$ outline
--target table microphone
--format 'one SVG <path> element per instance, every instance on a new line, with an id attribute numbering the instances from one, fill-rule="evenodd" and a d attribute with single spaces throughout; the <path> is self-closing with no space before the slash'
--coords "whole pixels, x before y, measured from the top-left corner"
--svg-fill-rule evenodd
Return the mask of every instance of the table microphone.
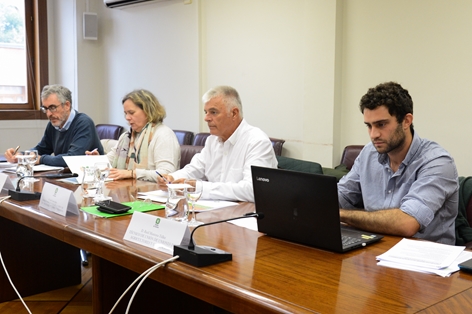
<path id="1" fill-rule="evenodd" d="M 78 174 L 72 173 L 49 173 L 51 174 L 47 174 L 36 176 L 24 176 L 18 179 L 16 190 L 9 190 L 9 194 L 13 200 L 19 201 L 23 201 L 40 199 L 42 193 L 38 192 L 21 191 L 20 186 L 21 181 L 27 178 L 61 178 L 74 177 L 78 177 Z"/>
<path id="2" fill-rule="evenodd" d="M 223 251 L 216 248 L 205 246 L 195 246 L 193 239 L 193 235 L 196 230 L 201 227 L 229 221 L 238 219 L 256 217 L 254 218 L 260 219 L 264 218 L 264 213 L 246 213 L 244 216 L 232 218 L 227 219 L 203 224 L 199 225 L 192 230 L 190 237 L 189 245 L 174 245 L 174 249 L 173 256 L 179 255 L 179 260 L 194 266 L 198 267 L 211 265 L 222 262 L 232 260 L 232 254 L 228 252 Z"/>

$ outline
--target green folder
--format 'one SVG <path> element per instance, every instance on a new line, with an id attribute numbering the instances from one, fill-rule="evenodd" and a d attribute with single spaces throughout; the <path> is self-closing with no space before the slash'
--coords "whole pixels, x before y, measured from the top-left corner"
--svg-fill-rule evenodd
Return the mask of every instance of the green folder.
<path id="1" fill-rule="evenodd" d="M 142 202 L 138 201 L 136 202 L 127 202 L 121 203 L 130 206 L 131 208 L 128 212 L 119 214 L 111 214 L 99 211 L 97 206 L 81 207 L 81 210 L 94 215 L 106 218 L 110 218 L 120 216 L 133 214 L 134 211 L 145 212 L 155 210 L 165 209 L 165 205 L 159 204 L 155 204 L 153 203 L 149 204 Z"/>

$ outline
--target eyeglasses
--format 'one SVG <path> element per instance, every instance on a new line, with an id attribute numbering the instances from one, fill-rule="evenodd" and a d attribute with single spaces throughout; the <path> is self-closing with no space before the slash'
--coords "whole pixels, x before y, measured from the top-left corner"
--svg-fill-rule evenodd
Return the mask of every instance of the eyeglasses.
<path id="1" fill-rule="evenodd" d="M 47 113 L 47 109 L 48 110 L 52 113 L 56 111 L 59 106 L 57 105 L 51 105 L 48 107 L 41 106 L 40 109 L 43 113 Z"/>

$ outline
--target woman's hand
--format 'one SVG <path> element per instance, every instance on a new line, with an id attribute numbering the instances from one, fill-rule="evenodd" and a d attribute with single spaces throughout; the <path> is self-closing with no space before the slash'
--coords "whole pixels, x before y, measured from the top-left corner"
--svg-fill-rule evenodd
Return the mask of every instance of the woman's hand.
<path id="1" fill-rule="evenodd" d="M 121 169 L 111 168 L 110 171 L 108 178 L 115 180 L 127 179 L 135 177 L 134 176 L 134 171 L 125 169 Z"/>

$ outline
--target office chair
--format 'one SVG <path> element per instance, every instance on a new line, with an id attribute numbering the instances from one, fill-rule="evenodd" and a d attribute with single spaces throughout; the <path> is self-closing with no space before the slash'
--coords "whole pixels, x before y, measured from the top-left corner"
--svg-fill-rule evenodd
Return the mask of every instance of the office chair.
<path id="1" fill-rule="evenodd" d="M 282 154 L 282 149 L 283 145 L 285 142 L 285 140 L 281 139 L 273 138 L 269 138 L 272 144 L 274 151 L 277 156 L 281 156 Z"/>
<path id="2" fill-rule="evenodd" d="M 179 130 L 173 130 L 176 135 L 177 138 L 180 145 L 192 145 L 193 137 L 194 137 L 194 133 L 189 131 Z"/>
<path id="3" fill-rule="evenodd" d="M 207 138 L 210 136 L 210 133 L 200 132 L 202 133 L 197 133 L 194 137 L 192 145 L 197 146 L 204 146 Z"/>
<path id="4" fill-rule="evenodd" d="M 196 153 L 200 153 L 204 146 L 190 145 L 181 145 L 181 151 L 180 168 L 182 168 L 190 162 L 193 157 Z"/>
<path id="5" fill-rule="evenodd" d="M 105 139 L 111 139 L 118 140 L 120 135 L 123 131 L 123 126 L 112 124 L 97 124 L 96 127 L 97 133 L 99 137 L 100 140 Z"/>
<path id="6" fill-rule="evenodd" d="M 365 145 L 350 145 L 346 146 L 343 152 L 340 163 L 346 166 L 346 169 L 350 170 L 351 169 L 353 165 L 355 160 L 364 146 Z"/>

